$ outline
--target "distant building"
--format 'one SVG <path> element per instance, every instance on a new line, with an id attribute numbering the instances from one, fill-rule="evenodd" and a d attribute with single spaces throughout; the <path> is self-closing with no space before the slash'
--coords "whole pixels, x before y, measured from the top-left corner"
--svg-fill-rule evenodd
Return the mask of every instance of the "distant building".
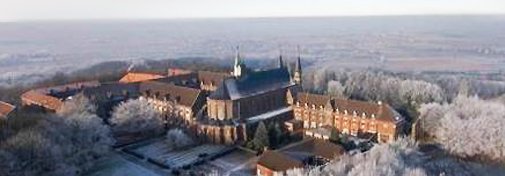
<path id="1" fill-rule="evenodd" d="M 388 105 L 380 102 L 376 103 L 372 103 L 360 101 L 338 99 L 325 95 L 319 95 L 307 93 L 299 93 L 296 97 L 295 103 L 293 106 L 295 119 L 303 121 L 303 125 L 305 129 L 314 129 L 326 126 L 334 127 L 339 132 L 357 136 L 362 133 L 368 133 L 377 135 L 378 142 L 389 142 L 394 140 L 402 130 L 405 121 L 401 115 Z"/>
<path id="2" fill-rule="evenodd" d="M 182 75 L 192 73 L 192 71 L 190 70 L 185 69 L 173 68 L 168 68 L 167 71 L 167 76 L 170 76 L 168 77 L 173 76 Z"/>
<path id="3" fill-rule="evenodd" d="M 5 102 L 1 101 L 0 102 L 0 119 L 6 119 L 12 111 L 14 111 L 16 107 L 15 106 Z"/>

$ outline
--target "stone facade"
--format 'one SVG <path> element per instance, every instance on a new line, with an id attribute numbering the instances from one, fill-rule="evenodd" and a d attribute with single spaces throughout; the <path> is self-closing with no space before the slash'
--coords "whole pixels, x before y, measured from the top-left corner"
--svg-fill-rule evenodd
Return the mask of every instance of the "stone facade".
<path id="1" fill-rule="evenodd" d="M 228 124 L 225 125 L 221 124 L 211 124 L 195 123 L 196 130 L 196 134 L 202 142 L 207 142 L 230 145 L 243 142 L 247 140 L 246 128 L 245 124 L 236 125 Z"/>

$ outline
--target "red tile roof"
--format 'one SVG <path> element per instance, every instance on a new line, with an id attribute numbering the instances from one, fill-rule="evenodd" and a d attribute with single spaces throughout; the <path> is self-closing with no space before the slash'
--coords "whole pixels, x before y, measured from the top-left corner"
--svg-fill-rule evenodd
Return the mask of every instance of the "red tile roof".
<path id="1" fill-rule="evenodd" d="M 8 103 L 1 101 L 0 102 L 0 117 L 7 117 L 9 113 L 10 114 L 15 108 L 16 107 Z"/>
<path id="2" fill-rule="evenodd" d="M 51 110 L 55 111 L 59 110 L 63 103 L 62 101 L 54 97 L 46 95 L 42 93 L 32 90 L 29 91 L 21 95 L 21 97 L 22 101 L 26 104 L 34 104 Z"/>
<path id="3" fill-rule="evenodd" d="M 329 160 L 333 159 L 342 155 L 345 153 L 345 149 L 341 146 L 325 140 L 319 139 L 310 139 L 306 141 L 301 143 L 301 144 L 282 149 L 283 152 L 291 153 L 295 152 L 296 153 L 306 153 L 313 156 L 317 156 L 322 157 Z"/>
<path id="4" fill-rule="evenodd" d="M 275 151 L 267 150 L 261 156 L 258 161 L 258 165 L 268 168 L 273 171 L 283 171 L 288 170 L 294 168 L 300 168 L 305 166 L 302 162 L 292 158 L 284 154 Z"/>
<path id="5" fill-rule="evenodd" d="M 121 83 L 127 83 L 140 82 L 150 80 L 157 79 L 165 77 L 165 76 L 157 74 L 151 73 L 145 73 L 133 72 L 129 72 L 118 81 Z"/>
<path id="6" fill-rule="evenodd" d="M 180 99 L 178 103 L 184 106 L 190 107 L 193 108 L 198 98 L 201 98 L 202 94 L 201 90 L 197 89 L 180 86 L 175 85 L 167 83 L 158 82 L 152 81 L 148 81 L 140 83 L 140 86 L 139 91 L 144 94 L 145 94 L 149 91 L 152 95 L 154 95 L 158 94 L 160 99 L 166 98 L 169 97 L 174 100 L 178 97 Z"/>

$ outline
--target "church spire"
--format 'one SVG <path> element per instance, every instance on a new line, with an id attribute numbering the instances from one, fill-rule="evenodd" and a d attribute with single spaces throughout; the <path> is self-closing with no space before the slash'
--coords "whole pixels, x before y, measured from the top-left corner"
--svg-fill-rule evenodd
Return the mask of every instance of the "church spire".
<path id="1" fill-rule="evenodd" d="M 242 60 L 240 56 L 239 47 L 238 45 L 236 48 L 236 54 L 235 58 L 234 69 L 232 73 L 233 76 L 238 77 L 242 76 L 242 75 L 245 70 L 245 65 L 244 65 Z"/>
<path id="2" fill-rule="evenodd" d="M 296 66 L 294 72 L 293 79 L 296 84 L 301 85 L 302 81 L 302 74 L 301 61 L 300 50 L 299 46 L 297 46 L 298 58 L 297 56 Z"/>
<path id="3" fill-rule="evenodd" d="M 284 64 L 282 56 L 282 50 L 280 50 L 279 59 L 279 66 L 278 64 L 279 68 L 283 68 L 284 66 Z"/>
<path id="4" fill-rule="evenodd" d="M 300 72 L 300 74 L 302 70 L 301 65 L 300 47 L 298 45 L 297 47 L 298 56 L 297 58 L 295 72 Z"/>
<path id="5" fill-rule="evenodd" d="M 236 46 L 236 53 L 234 67 L 236 67 L 240 65 L 242 61 L 241 62 L 240 53 L 239 46 Z"/>

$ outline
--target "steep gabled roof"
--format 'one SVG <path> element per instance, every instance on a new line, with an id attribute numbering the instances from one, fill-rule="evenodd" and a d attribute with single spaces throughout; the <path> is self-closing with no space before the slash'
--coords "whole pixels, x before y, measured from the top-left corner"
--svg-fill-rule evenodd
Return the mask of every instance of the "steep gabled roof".
<path id="1" fill-rule="evenodd" d="M 290 80 L 290 76 L 288 70 L 285 68 L 270 69 L 272 70 L 251 72 L 244 75 L 238 78 L 226 78 L 218 89 L 222 89 L 219 91 L 225 91 L 225 93 L 221 92 L 211 94 L 208 98 L 215 99 L 221 99 L 226 96 L 221 95 L 229 95 L 229 99 L 234 100 L 252 96 L 284 88 L 287 88 L 294 85 Z M 220 88 L 224 86 L 226 88 Z"/>
<path id="2" fill-rule="evenodd" d="M 224 80 L 219 87 L 209 96 L 210 99 L 219 100 L 230 100 L 231 98 L 231 97 L 228 90 L 227 85 L 226 87 Z"/>
<path id="3" fill-rule="evenodd" d="M 140 87 L 139 89 L 141 93 L 145 93 L 149 90 L 152 95 L 159 94 L 160 97 L 166 98 L 169 95 L 172 100 L 175 100 L 178 96 L 180 99 L 178 103 L 184 106 L 191 107 L 193 107 L 196 102 L 196 101 L 201 94 L 201 90 L 187 87 L 179 86 L 172 84 L 165 83 L 152 81 L 146 81 L 148 82 L 144 82 L 140 83 Z"/>
<path id="4" fill-rule="evenodd" d="M 153 73 L 135 72 L 129 72 L 118 81 L 121 83 L 129 83 L 145 81 L 150 80 L 157 79 L 165 77 L 165 76 L 158 74 Z"/>
<path id="5" fill-rule="evenodd" d="M 275 151 L 267 150 L 261 156 L 258 161 L 258 164 L 262 166 L 270 169 L 274 171 L 285 171 L 294 168 L 300 168 L 304 166 L 302 162 L 292 158 L 284 154 Z"/>
<path id="6" fill-rule="evenodd" d="M 16 107 L 8 103 L 1 101 L 0 102 L 0 117 L 7 117 L 15 108 Z"/>

